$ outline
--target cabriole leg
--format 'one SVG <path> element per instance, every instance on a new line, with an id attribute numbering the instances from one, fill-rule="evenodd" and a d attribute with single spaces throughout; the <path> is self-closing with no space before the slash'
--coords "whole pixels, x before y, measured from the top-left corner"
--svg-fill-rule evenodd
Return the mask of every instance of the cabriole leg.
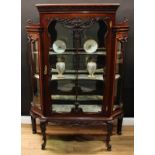
<path id="1" fill-rule="evenodd" d="M 107 130 L 106 143 L 107 151 L 111 151 L 112 145 L 111 147 L 110 140 L 110 136 L 112 135 L 113 123 L 112 122 L 108 122 L 107 125 Z"/>
<path id="2" fill-rule="evenodd" d="M 41 131 L 43 138 L 42 137 L 43 142 L 41 146 L 41 149 L 44 150 L 46 145 L 46 121 L 40 121 L 40 125 Z"/>
<path id="3" fill-rule="evenodd" d="M 117 134 L 120 135 L 122 134 L 122 128 L 123 116 L 121 116 L 118 118 L 117 127 Z"/>

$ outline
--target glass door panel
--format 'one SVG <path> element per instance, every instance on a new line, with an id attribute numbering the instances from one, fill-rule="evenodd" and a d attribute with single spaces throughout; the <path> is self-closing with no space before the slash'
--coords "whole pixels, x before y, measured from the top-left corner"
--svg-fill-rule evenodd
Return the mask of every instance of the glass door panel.
<path id="1" fill-rule="evenodd" d="M 74 24 L 70 26 L 66 25 L 68 21 L 62 22 L 64 20 L 58 20 L 56 21 L 52 21 L 48 29 L 50 38 L 52 38 L 51 43 L 52 47 L 49 47 L 49 53 L 50 77 L 50 82 L 49 87 L 51 95 L 52 104 L 52 108 L 53 112 L 83 112 L 94 113 L 101 112 L 103 104 L 104 84 L 104 77 L 106 70 L 105 66 L 106 62 L 106 48 L 104 44 L 104 39 L 107 33 L 107 29 L 106 24 L 102 21 L 97 21 L 86 29 L 82 30 L 78 27 L 74 28 Z M 89 19 L 77 19 L 80 21 L 73 21 L 80 25 L 84 24 L 89 23 Z M 80 24 L 77 22 L 81 22 Z"/>

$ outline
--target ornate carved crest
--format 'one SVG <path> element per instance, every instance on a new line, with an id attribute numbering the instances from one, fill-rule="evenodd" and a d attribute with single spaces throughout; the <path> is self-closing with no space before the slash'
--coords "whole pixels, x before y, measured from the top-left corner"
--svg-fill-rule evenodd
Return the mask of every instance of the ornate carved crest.
<path id="1" fill-rule="evenodd" d="M 95 17 L 89 18 L 91 17 L 83 18 L 61 18 L 55 17 L 57 18 L 53 18 L 50 20 L 48 17 L 47 20 L 50 24 L 51 21 L 55 21 L 62 23 L 64 27 L 69 28 L 67 29 L 72 29 L 78 31 L 82 31 L 89 28 L 93 25 L 100 20 L 104 20 L 106 22 L 107 19 L 110 19 L 110 17 Z"/>

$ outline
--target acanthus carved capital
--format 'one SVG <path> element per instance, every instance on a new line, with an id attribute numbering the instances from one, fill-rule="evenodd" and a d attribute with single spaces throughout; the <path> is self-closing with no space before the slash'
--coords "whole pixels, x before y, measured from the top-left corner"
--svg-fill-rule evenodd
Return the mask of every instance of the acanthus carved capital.
<path id="1" fill-rule="evenodd" d="M 116 39 L 121 42 L 127 42 L 128 38 L 128 33 L 120 33 L 122 32 L 116 34 Z"/>

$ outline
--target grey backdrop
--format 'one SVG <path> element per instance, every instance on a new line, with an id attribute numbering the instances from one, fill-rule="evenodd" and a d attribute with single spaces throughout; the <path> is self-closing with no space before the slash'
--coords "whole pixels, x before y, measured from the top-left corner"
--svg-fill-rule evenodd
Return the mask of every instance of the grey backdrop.
<path id="1" fill-rule="evenodd" d="M 126 16 L 129 20 L 130 29 L 129 32 L 129 36 L 127 45 L 126 49 L 125 68 L 125 87 L 124 91 L 125 101 L 124 106 L 125 116 L 128 117 L 133 117 L 134 113 L 134 61 L 134 0 L 85 0 L 80 0 L 76 1 L 72 0 L 27 0 L 21 0 L 21 114 L 24 115 L 29 115 L 30 105 L 31 95 L 30 93 L 31 89 L 29 79 L 29 69 L 27 63 L 27 52 L 26 54 L 27 48 L 27 41 L 25 28 L 27 19 L 32 19 L 34 23 L 39 21 L 39 19 L 38 12 L 35 6 L 35 4 L 40 3 L 70 3 L 68 2 L 75 3 L 75 2 L 82 3 L 101 3 L 106 2 L 104 3 L 116 2 L 120 3 L 120 6 L 117 12 L 117 22 L 121 21 Z"/>

